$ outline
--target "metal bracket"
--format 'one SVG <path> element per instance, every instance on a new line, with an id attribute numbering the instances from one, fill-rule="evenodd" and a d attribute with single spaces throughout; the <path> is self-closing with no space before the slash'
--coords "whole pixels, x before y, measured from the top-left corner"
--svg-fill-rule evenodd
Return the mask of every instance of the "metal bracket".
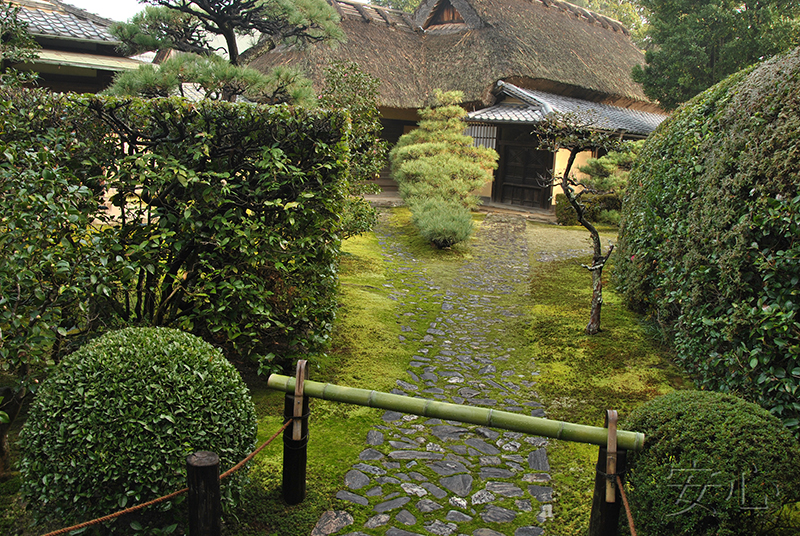
<path id="1" fill-rule="evenodd" d="M 298 360 L 296 371 L 293 413 L 294 418 L 292 432 L 292 439 L 298 441 L 302 439 L 303 395 L 304 397 L 304 381 L 308 379 L 309 375 L 307 367 L 307 360 Z"/>
<path id="2" fill-rule="evenodd" d="M 618 415 L 616 410 L 607 410 L 605 422 L 605 426 L 608 430 L 607 450 L 606 471 L 607 478 L 606 483 L 606 503 L 614 503 L 616 498 L 615 484 L 614 479 L 617 467 L 617 427 Z"/>

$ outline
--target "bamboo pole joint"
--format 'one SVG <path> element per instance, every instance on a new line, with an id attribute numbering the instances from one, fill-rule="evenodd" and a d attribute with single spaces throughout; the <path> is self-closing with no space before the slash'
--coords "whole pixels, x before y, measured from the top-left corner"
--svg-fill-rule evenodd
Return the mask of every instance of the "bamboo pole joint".
<path id="1" fill-rule="evenodd" d="M 425 399 L 311 381 L 305 379 L 302 392 L 305 396 L 343 403 L 347 403 L 395 411 L 426 417 L 453 420 L 546 437 L 596 445 L 604 447 L 608 445 L 609 432 L 606 428 L 582 425 L 491 409 L 460 405 Z M 637 432 L 616 430 L 617 449 L 639 451 L 644 447 L 645 435 Z M 267 380 L 267 387 L 288 393 L 294 393 L 295 389 L 296 379 L 288 376 L 273 374 Z"/>

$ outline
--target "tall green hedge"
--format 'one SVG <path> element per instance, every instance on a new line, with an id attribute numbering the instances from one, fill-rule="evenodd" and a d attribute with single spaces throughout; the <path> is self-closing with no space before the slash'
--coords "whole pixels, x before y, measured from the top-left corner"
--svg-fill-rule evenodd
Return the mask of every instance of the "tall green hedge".
<path id="1" fill-rule="evenodd" d="M 621 225 L 616 277 L 629 304 L 652 315 L 673 342 L 679 358 L 704 388 L 739 393 L 768 409 L 796 433 L 800 432 L 800 321 L 797 317 L 800 287 L 800 106 L 800 48 L 735 75 L 699 95 L 675 113 L 648 140 L 631 175 Z"/>
<path id="2" fill-rule="evenodd" d="M 347 177 L 349 119 L 346 113 L 315 111 L 284 106 L 270 107 L 176 99 L 148 100 L 91 96 L 56 96 L 42 91 L 3 89 L 0 95 L 0 242 L 3 252 L 0 274 L 0 325 L 4 338 L 0 358 L 9 369 L 35 353 L 62 353 L 97 331 L 129 325 L 169 326 L 192 332 L 225 349 L 230 357 L 256 359 L 269 366 L 289 364 L 294 353 L 318 349 L 327 339 L 334 314 L 340 219 Z"/>

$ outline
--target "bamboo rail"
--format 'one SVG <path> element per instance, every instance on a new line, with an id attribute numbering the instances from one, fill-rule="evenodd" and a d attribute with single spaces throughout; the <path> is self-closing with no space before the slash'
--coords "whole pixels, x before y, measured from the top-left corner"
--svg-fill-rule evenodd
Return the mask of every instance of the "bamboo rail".
<path id="1" fill-rule="evenodd" d="M 340 386 L 304 380 L 304 395 L 327 400 L 395 411 L 422 416 L 451 420 L 537 435 L 552 438 L 604 446 L 608 444 L 608 429 L 534 417 L 498 410 L 460 405 L 369 390 Z M 636 432 L 617 430 L 617 448 L 637 451 L 643 448 L 645 440 L 644 434 Z M 289 393 L 295 393 L 295 378 L 272 373 L 266 382 L 269 388 Z"/>

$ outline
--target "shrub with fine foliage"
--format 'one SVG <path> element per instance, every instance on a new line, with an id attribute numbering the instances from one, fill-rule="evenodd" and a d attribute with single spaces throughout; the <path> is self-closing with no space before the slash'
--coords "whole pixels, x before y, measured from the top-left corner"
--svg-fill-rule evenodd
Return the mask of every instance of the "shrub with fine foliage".
<path id="1" fill-rule="evenodd" d="M 440 249 L 446 248 L 468 239 L 472 232 L 472 218 L 469 210 L 459 203 L 437 199 L 419 200 L 412 204 L 413 221 L 422 236 Z"/>
<path id="2" fill-rule="evenodd" d="M 780 421 L 758 406 L 731 395 L 705 391 L 679 391 L 655 399 L 634 411 L 625 423 L 625 428 L 646 434 L 644 451 L 629 454 L 627 485 L 637 532 L 651 536 L 672 536 L 678 534 L 697 536 L 732 536 L 765 534 L 779 525 L 787 532 L 774 531 L 770 534 L 797 534 L 798 526 L 788 527 L 787 520 L 778 520 L 781 508 L 800 499 L 800 446 Z"/>
<path id="3" fill-rule="evenodd" d="M 738 392 L 782 419 L 796 434 L 800 432 L 800 302 L 798 298 L 800 277 L 800 164 L 800 48 L 735 75 L 696 97 L 673 115 L 648 140 L 630 177 L 621 226 L 616 272 L 617 281 L 629 305 L 652 315 L 673 342 L 679 359 L 703 387 L 714 390 Z"/>
<path id="4" fill-rule="evenodd" d="M 440 106 L 420 111 L 421 120 L 418 128 L 402 136 L 390 154 L 391 172 L 398 183 L 400 194 L 410 207 L 415 219 L 428 222 L 428 229 L 438 228 L 444 230 L 448 238 L 433 243 L 438 247 L 448 247 L 456 243 L 449 240 L 458 237 L 457 241 L 463 241 L 471 235 L 471 221 L 468 234 L 464 234 L 464 212 L 451 208 L 446 209 L 447 213 L 435 218 L 430 214 L 417 214 L 422 207 L 431 207 L 421 201 L 436 200 L 443 207 L 461 206 L 465 209 L 474 208 L 480 201 L 474 192 L 492 179 L 492 172 L 497 166 L 497 153 L 492 149 L 474 146 L 472 138 L 464 134 L 465 125 L 462 120 L 468 112 L 456 104 L 464 97 L 460 92 L 442 92 L 437 90 L 436 96 Z"/>
<path id="5" fill-rule="evenodd" d="M 218 350 L 195 336 L 165 328 L 130 328 L 108 334 L 85 345 L 62 361 L 38 392 L 21 435 L 23 490 L 39 519 L 55 518 L 67 522 L 87 520 L 173 492 L 186 486 L 186 457 L 193 452 L 208 450 L 219 454 L 221 472 L 230 468 L 252 451 L 256 436 L 255 411 L 247 388 L 236 370 Z M 244 477 L 241 470 L 222 482 L 226 496 L 235 496 Z"/>

